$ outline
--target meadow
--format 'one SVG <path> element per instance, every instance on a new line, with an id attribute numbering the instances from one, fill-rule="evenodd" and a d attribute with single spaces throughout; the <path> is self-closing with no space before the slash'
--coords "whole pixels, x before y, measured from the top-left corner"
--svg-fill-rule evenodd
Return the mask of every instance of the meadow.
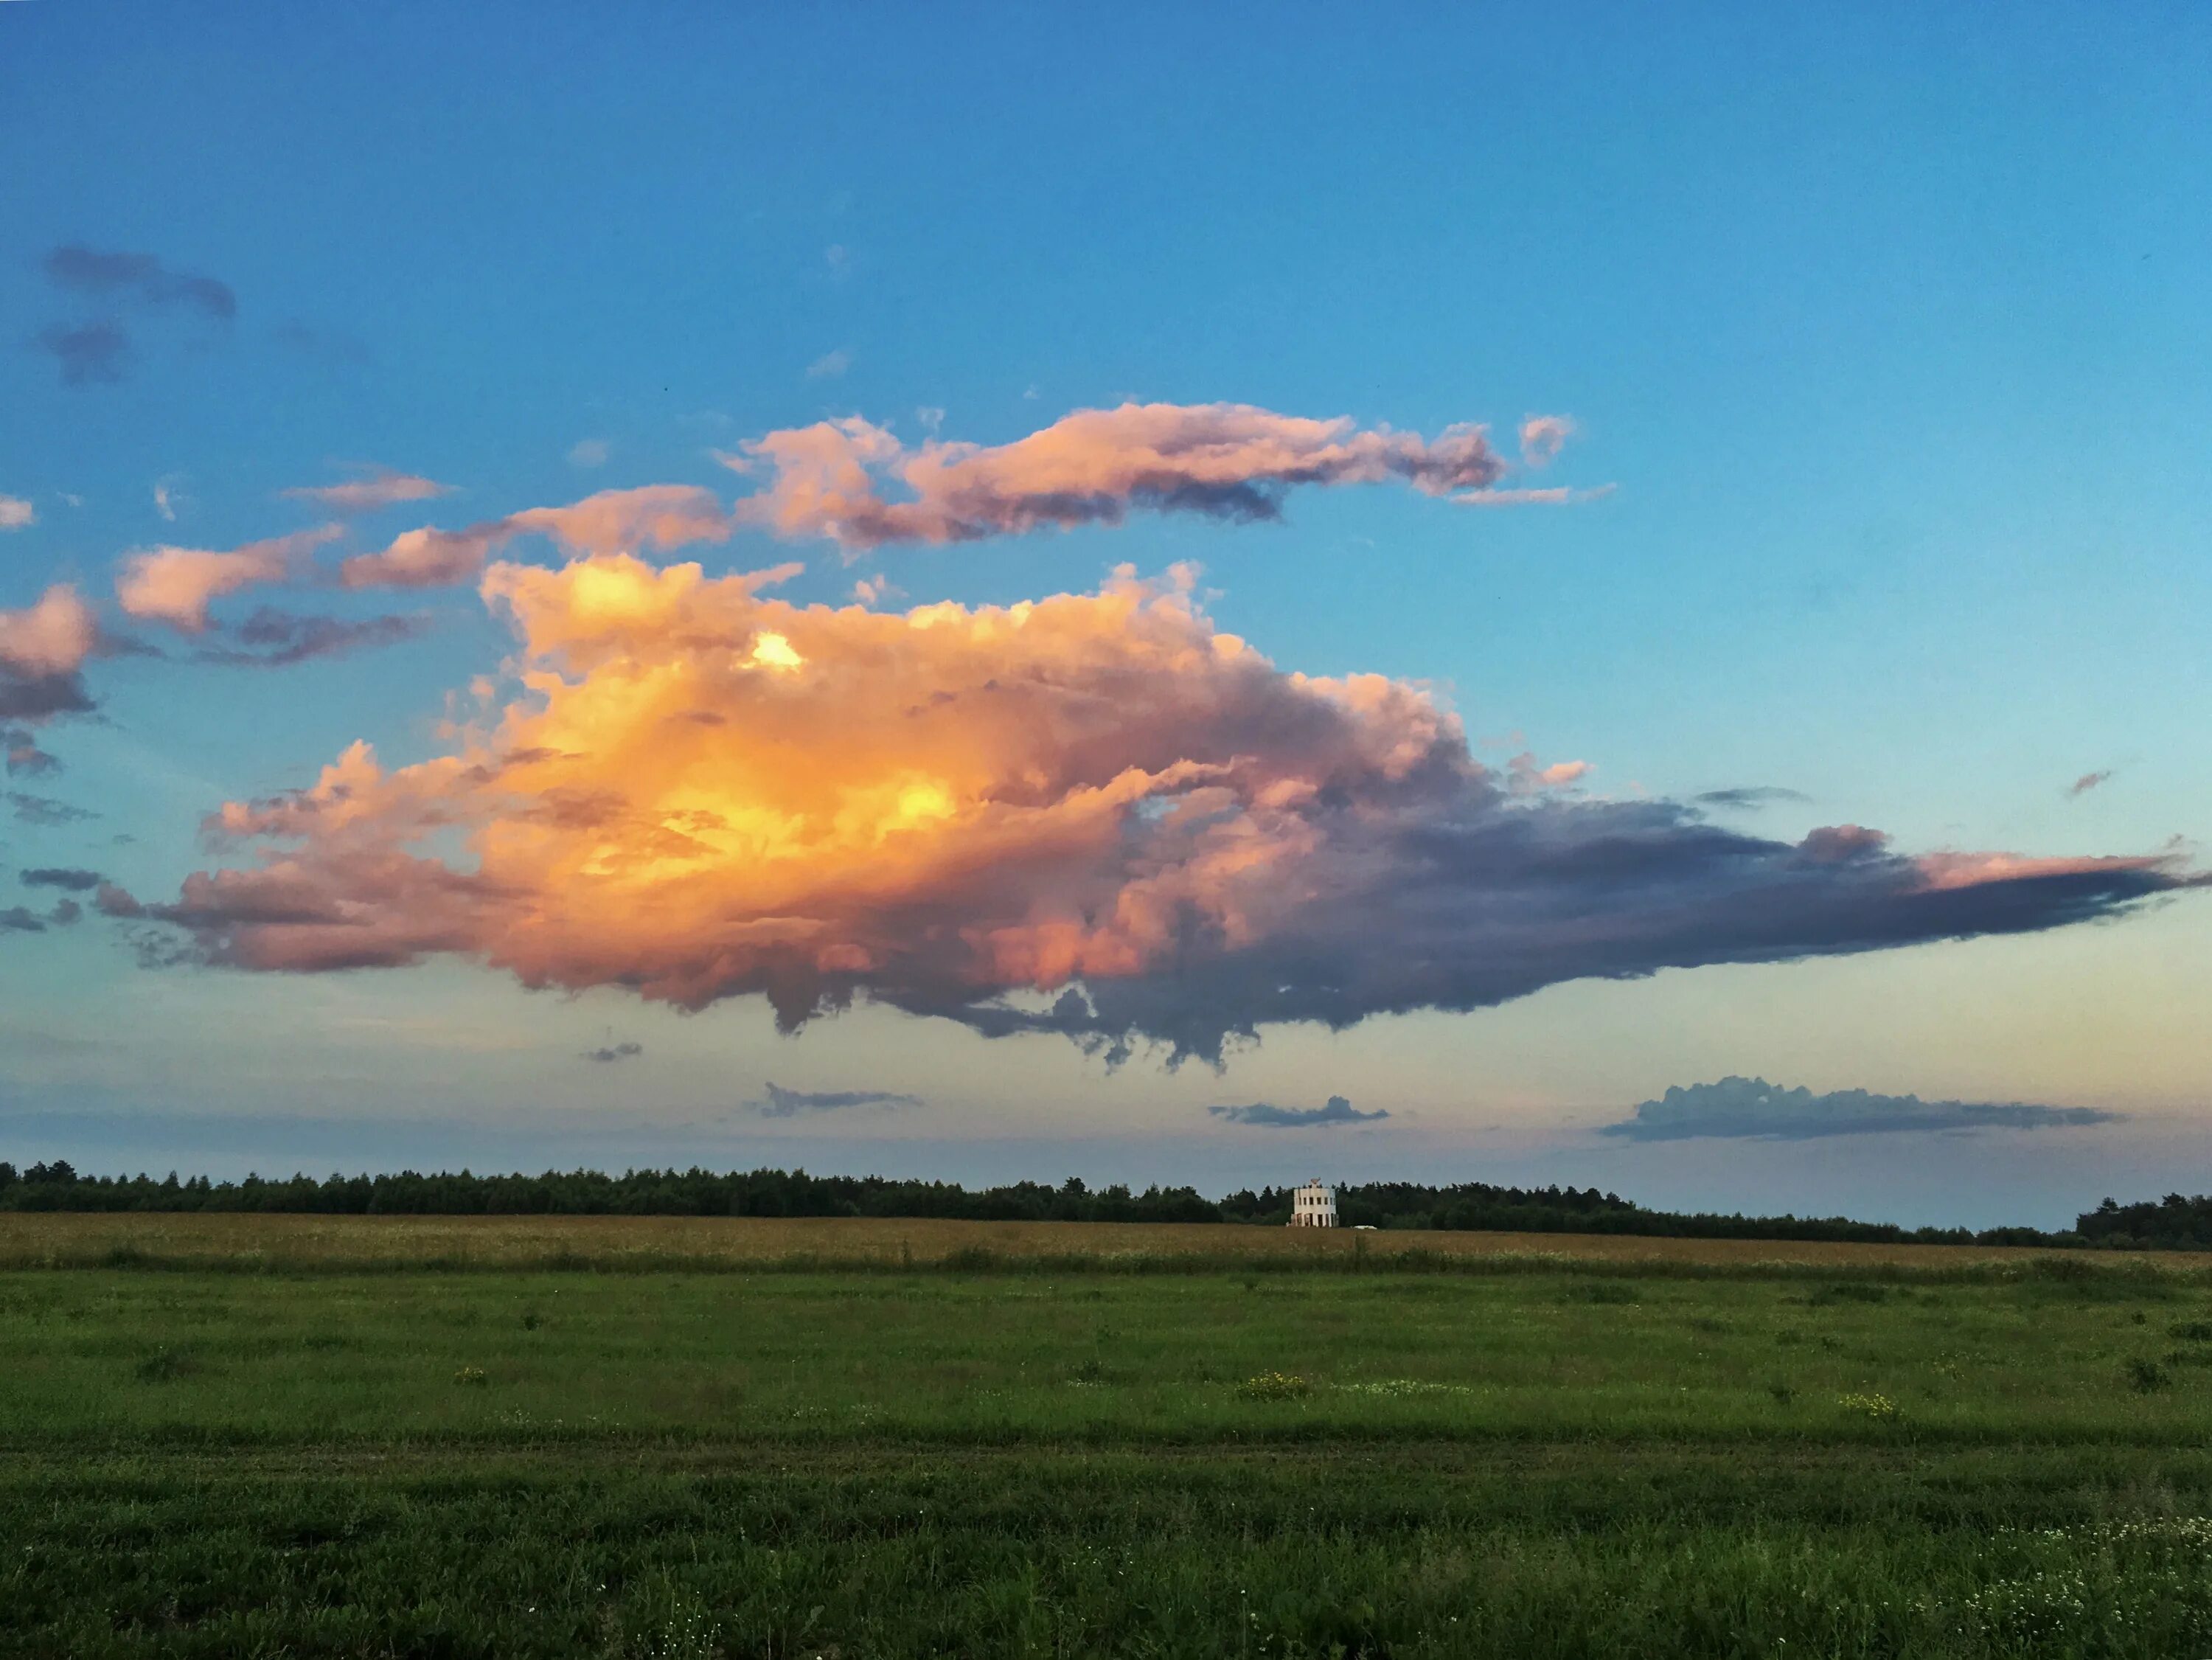
<path id="1" fill-rule="evenodd" d="M 49 1655 L 567 1655 L 2166 1656 L 2212 1651 L 2212 1276 L 2194 1260 L 1900 1247 L 1119 1226 L 762 1220 L 15 1216 L 0 1220 L 0 1652 Z"/>

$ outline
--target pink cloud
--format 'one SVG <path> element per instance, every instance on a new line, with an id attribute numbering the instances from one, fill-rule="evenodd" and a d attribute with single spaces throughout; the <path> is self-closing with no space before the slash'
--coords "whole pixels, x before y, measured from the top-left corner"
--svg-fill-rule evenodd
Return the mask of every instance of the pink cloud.
<path id="1" fill-rule="evenodd" d="M 1532 752 L 1523 752 L 1511 757 L 1507 765 L 1512 788 L 1517 793 L 1562 788 L 1579 781 L 1592 770 L 1592 763 L 1581 760 L 1571 760 L 1541 767 Z"/>
<path id="2" fill-rule="evenodd" d="M 99 631 L 95 613 L 70 585 L 62 584 L 49 587 L 33 605 L 21 610 L 0 610 L 0 671 L 27 680 L 75 673 L 98 645 Z"/>
<path id="3" fill-rule="evenodd" d="M 725 541 L 734 524 L 713 493 L 696 486 L 658 485 L 600 492 L 563 508 L 530 509 L 453 532 L 425 526 L 403 533 L 384 550 L 345 559 L 340 568 L 340 581 L 348 587 L 445 586 L 472 580 L 495 552 L 520 535 L 544 534 L 574 553 L 609 553 L 650 548 L 662 551 L 699 542 Z"/>
<path id="4" fill-rule="evenodd" d="M 1567 442 L 1577 433 L 1577 425 L 1571 417 L 1554 416 L 1530 416 L 1522 422 L 1519 435 L 1522 464 L 1532 468 L 1541 468 L 1555 459 Z"/>
<path id="5" fill-rule="evenodd" d="M 930 439 L 915 448 L 857 416 L 772 433 L 721 459 L 738 472 L 769 471 L 769 487 L 738 505 L 738 517 L 788 538 L 823 537 L 855 553 L 902 540 L 945 544 L 1055 526 L 1119 523 L 1133 508 L 1248 520 L 1278 517 L 1281 496 L 1292 486 L 1403 482 L 1431 496 L 1490 487 L 1505 471 L 1480 425 L 1449 426 L 1433 440 L 1382 429 L 1361 429 L 1347 417 L 1308 420 L 1242 404 L 1134 404 L 1077 411 L 1026 437 L 997 447 Z M 913 499 L 890 500 L 883 484 L 901 486 Z"/>
<path id="6" fill-rule="evenodd" d="M 430 499 L 451 493 L 453 488 L 428 478 L 380 468 L 371 470 L 361 477 L 330 486 L 289 488 L 279 493 L 286 498 L 313 502 L 326 510 L 343 514 L 367 513 L 401 503 Z"/>
<path id="7" fill-rule="evenodd" d="M 342 534 L 337 526 L 326 525 L 223 551 L 161 546 L 128 556 L 115 587 L 118 601 L 127 614 L 143 621 L 159 621 L 185 633 L 201 633 L 209 626 L 209 605 L 216 599 L 252 586 L 289 581 L 299 577 L 313 550 Z"/>

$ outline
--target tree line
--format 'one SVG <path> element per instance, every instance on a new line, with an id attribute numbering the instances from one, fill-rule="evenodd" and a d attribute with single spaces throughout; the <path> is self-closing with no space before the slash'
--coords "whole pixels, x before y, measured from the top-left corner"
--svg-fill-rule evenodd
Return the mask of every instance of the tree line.
<path id="1" fill-rule="evenodd" d="M 64 1160 L 17 1167 L 0 1160 L 0 1211 L 287 1213 L 337 1214 L 566 1214 L 916 1218 L 997 1220 L 1285 1225 L 1291 1213 L 1292 1188 L 1267 1186 L 1209 1200 L 1190 1187 L 1095 1188 L 1073 1177 L 1058 1185 L 1024 1182 L 971 1190 L 954 1183 L 811 1175 L 801 1170 L 574 1171 L 477 1176 L 469 1171 L 241 1179 L 84 1176 Z M 1382 1229 L 1626 1234 L 1682 1237 L 2212 1250 L 2212 1198 L 2179 1196 L 2124 1206 L 2109 1198 L 2064 1232 L 2025 1227 L 1915 1229 L 1839 1218 L 1765 1217 L 1655 1211 L 1598 1189 L 1376 1183 L 1338 1189 L 1340 1224 Z"/>

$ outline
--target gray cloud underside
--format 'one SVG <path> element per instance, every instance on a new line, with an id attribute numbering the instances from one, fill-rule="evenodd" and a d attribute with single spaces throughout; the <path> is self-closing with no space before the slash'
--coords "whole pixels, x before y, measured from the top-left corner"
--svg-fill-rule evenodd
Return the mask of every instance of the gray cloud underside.
<path id="1" fill-rule="evenodd" d="M 19 675 L 0 666 L 0 721 L 40 722 L 58 715 L 90 713 L 95 707 L 77 672 L 31 676 Z"/>
<path id="2" fill-rule="evenodd" d="M 1170 967 L 1137 977 L 1094 979 L 1040 1011 L 993 1000 L 957 1000 L 896 983 L 867 988 L 874 999 L 916 1013 L 950 1015 L 987 1036 L 1056 1031 L 1117 1062 L 1146 1040 L 1168 1046 L 1170 1065 L 1194 1056 L 1219 1066 L 1228 1043 L 1255 1041 L 1262 1023 L 1315 1022 L 1340 1031 L 1374 1014 L 1492 1007 L 1567 980 L 1644 978 L 1667 968 L 1779 963 L 1980 936 L 2035 932 L 2121 914 L 2160 895 L 2205 885 L 2205 878 L 2137 861 L 2027 874 L 1950 887 L 1930 885 L 1916 862 L 1870 842 L 1844 848 L 1814 837 L 1796 844 L 1735 833 L 1673 802 L 1547 802 L 1531 806 L 1502 805 L 1486 786 L 1457 781 L 1387 812 L 1344 813 L 1328 825 L 1330 854 L 1311 900 L 1278 932 L 1235 951 L 1194 927 Z M 839 987 L 823 986 L 823 1006 L 836 1006 Z"/>
<path id="3" fill-rule="evenodd" d="M 1385 1110 L 1358 1111 L 1346 1097 L 1332 1095 L 1322 1107 L 1308 1109 L 1286 1108 L 1267 1104 L 1208 1107 L 1211 1115 L 1245 1125 L 1279 1128 L 1309 1128 L 1379 1121 L 1391 1116 Z"/>
<path id="4" fill-rule="evenodd" d="M 19 821 L 39 827 L 54 827 L 89 820 L 99 817 L 98 813 L 53 799 L 18 791 L 7 793 L 6 798 Z"/>
<path id="5" fill-rule="evenodd" d="M 922 1098 L 914 1095 L 880 1091 L 804 1091 L 788 1089 L 771 1082 L 765 1084 L 766 1100 L 748 1104 L 765 1117 L 790 1117 L 804 1113 L 859 1107 L 918 1107 L 923 1104 Z"/>
<path id="6" fill-rule="evenodd" d="M 199 660 L 227 666 L 277 667 L 404 642 L 421 635 L 429 624 L 427 617 L 392 614 L 353 622 L 323 615 L 299 615 L 263 606 L 231 630 L 239 645 L 210 647 L 197 654 Z"/>
<path id="7" fill-rule="evenodd" d="M 1954 1100 L 1924 1101 L 1916 1095 L 1886 1096 L 1854 1089 L 1815 1095 L 1809 1089 L 1775 1087 L 1762 1079 L 1730 1076 L 1716 1083 L 1670 1087 L 1663 1098 L 1639 1104 L 1630 1119 L 1603 1127 L 1600 1134 L 1643 1141 L 1704 1138 L 1795 1140 L 1911 1131 L 1951 1131 L 1981 1128 L 2027 1129 L 2113 1122 L 2122 1115 L 2098 1110 L 2015 1103 L 1969 1103 Z"/>
<path id="8" fill-rule="evenodd" d="M 19 881 L 25 886 L 53 888 L 72 892 L 89 891 L 99 887 L 104 879 L 99 873 L 88 870 L 66 867 L 40 867 L 26 869 L 20 873 Z"/>
<path id="9" fill-rule="evenodd" d="M 207 276 L 172 271 L 156 256 L 147 253 L 97 250 L 76 243 L 52 248 L 43 263 L 47 277 L 58 287 L 99 299 L 127 301 L 155 306 L 179 304 L 221 321 L 236 317 L 236 295 L 227 284 Z"/>

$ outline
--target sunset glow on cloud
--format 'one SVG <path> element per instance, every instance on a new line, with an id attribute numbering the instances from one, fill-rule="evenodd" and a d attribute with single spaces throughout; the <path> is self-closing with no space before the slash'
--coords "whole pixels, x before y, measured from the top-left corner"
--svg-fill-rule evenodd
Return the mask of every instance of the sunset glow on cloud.
<path id="1" fill-rule="evenodd" d="M 770 434 L 721 459 L 741 474 L 767 473 L 768 488 L 740 505 L 742 517 L 790 538 L 823 538 L 856 553 L 895 542 L 952 543 L 1048 527 L 1120 523 L 1132 509 L 1193 513 L 1238 520 L 1277 517 L 1282 494 L 1292 486 L 1402 482 L 1431 496 L 1488 488 L 1506 471 L 1480 424 L 1449 426 L 1433 441 L 1384 429 L 1361 429 L 1347 417 L 1322 420 L 1288 417 L 1245 404 L 1133 404 L 1076 411 L 1024 438 L 996 447 L 933 439 L 909 448 L 885 429 L 857 417 Z M 886 480 L 911 493 L 911 501 L 886 497 Z M 1554 452 L 1567 429 L 1546 441 Z"/>
<path id="2" fill-rule="evenodd" d="M 786 603 L 769 591 L 797 568 L 724 576 L 602 550 L 553 569 L 504 562 L 485 571 L 481 590 L 518 635 L 520 679 L 453 727 L 445 755 L 393 769 L 356 744 L 301 792 L 222 807 L 205 830 L 229 862 L 188 879 L 173 903 L 104 891 L 104 910 L 173 933 L 188 959 L 275 972 L 403 965 L 445 953 L 484 961 L 534 987 L 621 987 L 686 1009 L 759 993 L 788 1030 L 863 997 L 996 1034 L 1056 1031 L 1116 1057 L 1148 1041 L 1210 1061 L 1271 1021 L 1346 1025 L 1382 1012 L 1492 1005 L 1564 980 L 1863 951 L 1977 933 L 2024 932 L 2104 915 L 2197 879 L 2165 857 L 2022 860 L 2005 854 L 1908 858 L 1856 825 L 1778 842 L 1723 830 L 1675 803 L 1595 800 L 1575 790 L 1588 766 L 1518 757 L 1502 777 L 1473 759 L 1459 721 L 1427 690 L 1374 674 L 1323 679 L 1281 670 L 1200 609 L 1190 570 L 1146 581 L 1125 566 L 1102 589 L 1005 606 L 921 605 L 902 613 Z"/>

